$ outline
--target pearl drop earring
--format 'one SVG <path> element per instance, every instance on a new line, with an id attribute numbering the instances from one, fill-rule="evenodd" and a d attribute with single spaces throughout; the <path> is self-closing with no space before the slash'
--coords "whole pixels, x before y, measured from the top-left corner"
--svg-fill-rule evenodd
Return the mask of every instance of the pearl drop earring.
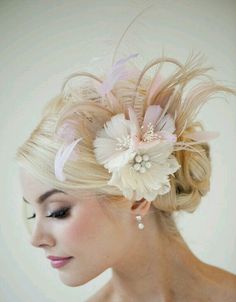
<path id="1" fill-rule="evenodd" d="M 140 230 L 144 229 L 144 224 L 140 221 L 142 221 L 142 217 L 140 215 L 136 215 L 136 219 L 138 223 L 138 227 Z"/>

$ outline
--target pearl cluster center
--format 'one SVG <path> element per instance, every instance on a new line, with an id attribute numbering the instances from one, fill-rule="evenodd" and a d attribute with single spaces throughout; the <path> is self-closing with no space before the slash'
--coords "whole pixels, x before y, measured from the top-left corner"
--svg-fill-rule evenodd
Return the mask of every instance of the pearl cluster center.
<path id="1" fill-rule="evenodd" d="M 137 172 L 144 173 L 151 167 L 151 163 L 149 159 L 149 156 L 146 154 L 144 154 L 142 155 L 139 154 L 135 156 L 134 160 L 133 167 Z"/>

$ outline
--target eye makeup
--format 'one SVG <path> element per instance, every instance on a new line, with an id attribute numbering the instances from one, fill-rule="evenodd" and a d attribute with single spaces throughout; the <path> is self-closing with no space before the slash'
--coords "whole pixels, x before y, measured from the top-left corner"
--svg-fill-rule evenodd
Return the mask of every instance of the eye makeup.
<path id="1" fill-rule="evenodd" d="M 70 208 L 68 207 L 64 207 L 51 213 L 50 215 L 46 216 L 47 217 L 55 218 L 59 219 L 63 219 L 67 217 L 69 213 Z M 36 216 L 34 213 L 32 217 L 28 217 L 27 219 L 32 219 L 36 217 Z"/>

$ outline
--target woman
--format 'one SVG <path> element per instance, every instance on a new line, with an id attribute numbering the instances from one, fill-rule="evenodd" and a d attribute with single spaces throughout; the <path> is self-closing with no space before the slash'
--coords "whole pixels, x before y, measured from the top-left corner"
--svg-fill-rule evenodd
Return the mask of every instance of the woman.
<path id="1" fill-rule="evenodd" d="M 35 215 L 27 218 L 35 220 L 31 236 L 31 244 L 44 250 L 45 256 L 50 258 L 53 267 L 57 268 L 63 283 L 69 286 L 80 286 L 95 278 L 108 268 L 112 268 L 112 278 L 103 288 L 88 300 L 88 302 L 139 301 L 151 302 L 166 301 L 176 302 L 205 301 L 236 301 L 236 276 L 231 273 L 203 262 L 192 253 L 177 228 L 173 214 L 179 211 L 193 212 L 210 189 L 211 164 L 209 140 L 217 137 L 217 133 L 204 130 L 202 124 L 194 119 L 199 109 L 214 93 L 223 92 L 236 94 L 235 90 L 216 83 L 207 73 L 210 68 L 203 67 L 200 57 L 192 55 L 182 64 L 174 58 L 161 57 L 147 64 L 143 70 L 128 65 L 138 54 L 133 54 L 116 62 L 108 73 L 101 78 L 85 72 L 71 75 L 62 87 L 62 92 L 49 103 L 44 110 L 42 119 L 27 141 L 18 149 L 17 160 L 20 166 L 20 180 L 22 185 L 24 202 L 30 204 L 35 209 Z M 67 85 L 70 79 L 83 76 L 89 79 L 85 84 L 69 89 Z M 175 64 L 177 70 L 165 78 L 161 70 L 165 63 Z M 200 77 L 206 77 L 191 89 L 186 89 L 186 85 Z M 152 77 L 145 75 L 152 66 L 160 67 Z"/>

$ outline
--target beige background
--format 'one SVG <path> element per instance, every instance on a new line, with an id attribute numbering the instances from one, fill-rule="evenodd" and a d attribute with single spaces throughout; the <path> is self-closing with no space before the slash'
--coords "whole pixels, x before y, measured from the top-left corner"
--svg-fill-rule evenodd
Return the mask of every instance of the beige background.
<path id="1" fill-rule="evenodd" d="M 15 150 L 28 136 L 39 120 L 42 107 L 48 100 L 58 92 L 63 80 L 69 73 L 83 69 L 99 73 L 99 64 L 109 67 L 113 51 L 121 35 L 134 16 L 151 3 L 156 4 L 153 8 L 145 12 L 131 28 L 120 46 L 117 58 L 130 53 L 139 52 L 138 62 L 141 68 L 149 60 L 160 55 L 163 48 L 168 55 L 184 61 L 192 49 L 205 54 L 209 64 L 215 66 L 215 71 L 211 74 L 224 84 L 236 86 L 236 1 L 205 0 L 191 1 L 134 1 L 128 0 L 110 1 L 53 1 L 31 0 L 13 1 L 1 0 L 0 5 L 0 37 L 1 41 L 0 74 L 0 149 L 1 155 L 0 168 L 0 298 L 0 302 L 51 301 L 64 302 L 65 300 L 82 302 L 105 283 L 111 276 L 110 268 L 84 286 L 73 288 L 67 287 L 60 282 L 57 271 L 51 267 L 41 251 L 30 246 L 20 215 L 21 193 L 18 181 L 17 166 L 14 160 Z M 181 214 L 178 219 L 180 228 L 190 247 L 198 257 L 204 261 L 232 272 L 236 274 L 236 222 L 235 218 L 236 208 L 236 168 L 236 98 L 228 96 L 228 103 L 221 97 L 217 97 L 209 102 L 200 112 L 199 117 L 210 130 L 219 131 L 221 135 L 218 139 L 211 142 L 212 150 L 213 171 L 211 191 L 203 200 L 198 210 L 193 214 Z"/>

